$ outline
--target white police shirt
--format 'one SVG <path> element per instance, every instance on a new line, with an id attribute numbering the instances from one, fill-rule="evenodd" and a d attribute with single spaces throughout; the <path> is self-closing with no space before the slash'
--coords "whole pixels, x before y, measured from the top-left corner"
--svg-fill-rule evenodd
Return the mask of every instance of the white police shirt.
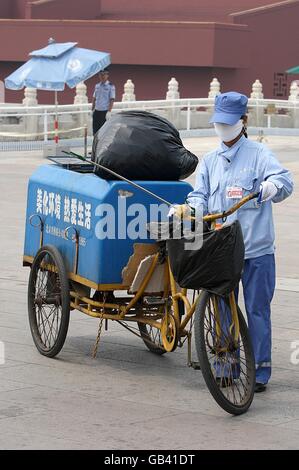
<path id="1" fill-rule="evenodd" d="M 223 142 L 217 150 L 205 155 L 197 172 L 195 188 L 188 196 L 187 201 L 190 206 L 196 206 L 201 205 L 204 214 L 222 212 L 228 209 L 243 197 L 251 193 L 259 192 L 259 188 L 262 181 L 266 180 L 274 183 L 278 190 L 272 201 L 276 203 L 282 201 L 292 193 L 293 187 L 292 177 L 289 171 L 283 168 L 270 150 L 262 144 L 250 140 L 242 136 L 230 149 Z M 272 210 L 272 202 L 268 201 L 258 204 L 256 200 L 251 200 L 226 220 L 230 223 L 238 219 L 242 228 L 245 246 L 245 258 L 248 259 L 274 253 L 274 228 Z"/>
<path id="2" fill-rule="evenodd" d="M 111 99 L 115 100 L 115 86 L 107 80 L 105 83 L 101 82 L 97 84 L 96 84 L 93 96 L 95 99 L 95 109 L 98 111 L 107 111 L 109 110 L 110 102 Z"/>

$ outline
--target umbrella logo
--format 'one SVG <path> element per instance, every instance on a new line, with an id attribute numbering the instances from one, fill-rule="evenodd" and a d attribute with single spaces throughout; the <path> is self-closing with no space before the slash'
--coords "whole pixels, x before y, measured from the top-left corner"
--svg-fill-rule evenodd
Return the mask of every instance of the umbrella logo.
<path id="1" fill-rule="evenodd" d="M 78 59 L 73 59 L 68 62 L 67 68 L 74 72 L 76 72 L 82 68 L 82 65 L 80 60 Z"/>

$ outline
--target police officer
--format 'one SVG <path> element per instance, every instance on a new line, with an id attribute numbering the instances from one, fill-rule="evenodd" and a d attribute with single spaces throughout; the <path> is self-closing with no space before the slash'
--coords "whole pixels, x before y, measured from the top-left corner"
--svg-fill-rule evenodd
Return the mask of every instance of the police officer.
<path id="1" fill-rule="evenodd" d="M 249 329 L 254 351 L 256 367 L 256 392 L 264 391 L 271 375 L 271 330 L 270 307 L 275 287 L 274 229 L 272 211 L 272 203 L 281 202 L 291 194 L 293 189 L 293 182 L 289 171 L 283 168 L 270 150 L 262 144 L 248 139 L 246 131 L 247 119 L 246 113 L 248 100 L 246 96 L 235 92 L 229 92 L 216 96 L 214 113 L 210 122 L 214 124 L 215 130 L 221 141 L 219 148 L 205 155 L 198 169 L 195 188 L 188 196 L 187 204 L 194 207 L 200 205 L 204 214 L 224 211 L 249 193 L 260 192 L 258 200 L 252 200 L 228 218 L 228 223 L 238 218 L 242 228 L 245 245 L 245 261 L 242 279 L 244 297 Z"/>
<path id="2" fill-rule="evenodd" d="M 92 101 L 93 123 L 93 134 L 95 134 L 103 125 L 106 121 L 109 116 L 110 115 L 106 113 L 111 113 L 115 99 L 115 87 L 108 79 L 109 75 L 107 68 L 99 73 L 100 82 L 96 84 L 94 92 Z"/>

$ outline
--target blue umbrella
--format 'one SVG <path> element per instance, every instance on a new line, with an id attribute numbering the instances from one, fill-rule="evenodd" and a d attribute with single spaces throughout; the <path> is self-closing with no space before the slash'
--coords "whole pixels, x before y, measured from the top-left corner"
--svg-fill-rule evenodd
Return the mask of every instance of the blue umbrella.
<path id="1" fill-rule="evenodd" d="M 54 39 L 50 38 L 46 47 L 39 50 L 33 51 L 28 55 L 32 58 L 24 64 L 9 76 L 5 80 L 5 87 L 14 90 L 19 90 L 25 87 L 29 87 L 42 90 L 55 91 L 55 104 L 56 108 L 55 129 L 55 142 L 58 144 L 57 91 L 63 91 L 66 83 L 72 89 L 79 83 L 91 77 L 107 67 L 111 62 L 109 53 L 102 52 L 76 47 L 78 43 L 74 42 L 64 43 L 56 43 Z"/>
<path id="2" fill-rule="evenodd" d="M 19 90 L 25 87 L 29 87 L 44 90 L 63 91 L 66 83 L 72 89 L 79 83 L 93 76 L 110 64 L 110 54 L 77 47 L 77 43 L 57 43 L 51 38 L 47 47 L 30 53 L 31 59 L 24 64 L 4 80 L 7 89 Z"/>

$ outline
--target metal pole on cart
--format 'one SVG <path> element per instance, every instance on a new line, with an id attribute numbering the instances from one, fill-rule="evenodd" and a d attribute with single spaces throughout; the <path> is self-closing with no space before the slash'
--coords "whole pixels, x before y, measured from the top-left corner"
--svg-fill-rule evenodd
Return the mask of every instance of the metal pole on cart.
<path id="1" fill-rule="evenodd" d="M 58 105 L 57 90 L 55 90 L 55 112 L 54 129 L 54 140 L 56 145 L 58 145 L 59 138 L 58 131 Z"/>
<path id="2" fill-rule="evenodd" d="M 84 128 L 84 156 L 87 160 L 87 147 L 88 135 L 88 131 L 87 124 Z"/>

